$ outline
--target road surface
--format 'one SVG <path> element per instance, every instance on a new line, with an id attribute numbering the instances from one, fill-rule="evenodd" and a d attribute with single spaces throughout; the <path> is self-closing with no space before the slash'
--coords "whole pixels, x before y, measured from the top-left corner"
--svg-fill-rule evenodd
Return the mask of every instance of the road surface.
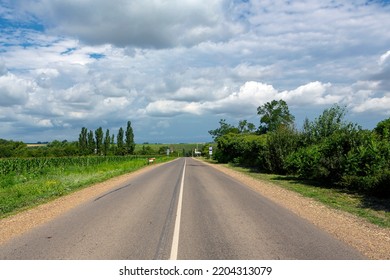
<path id="1" fill-rule="evenodd" d="M 155 168 L 113 188 L 113 189 L 67 212 L 59 217 L 5 243 L 0 248 L 0 259 L 93 259 L 133 259 L 138 260 L 169 259 L 302 259 L 360 259 L 364 258 L 360 253 L 312 224 L 264 197 L 227 175 L 197 160 L 189 158 L 181 158 Z"/>

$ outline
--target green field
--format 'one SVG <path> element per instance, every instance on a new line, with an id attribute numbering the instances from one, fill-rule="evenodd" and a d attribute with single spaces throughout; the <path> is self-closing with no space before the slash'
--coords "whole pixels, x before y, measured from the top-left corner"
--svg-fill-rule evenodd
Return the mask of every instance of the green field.
<path id="1" fill-rule="evenodd" d="M 75 157 L 61 158 L 17 159 L 0 159 L 0 218 L 51 200 L 70 193 L 95 183 L 103 181 L 116 176 L 134 171 L 147 166 L 147 157 L 139 157 L 129 156 L 125 157 L 115 156 L 113 157 Z M 160 156 L 155 158 L 157 163 L 171 160 L 175 157 Z"/>

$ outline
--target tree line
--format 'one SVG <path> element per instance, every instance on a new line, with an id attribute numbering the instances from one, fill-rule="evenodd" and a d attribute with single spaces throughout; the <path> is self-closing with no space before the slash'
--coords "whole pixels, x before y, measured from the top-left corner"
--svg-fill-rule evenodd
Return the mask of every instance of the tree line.
<path id="1" fill-rule="evenodd" d="M 134 135 L 130 120 L 127 123 L 126 131 L 125 132 L 121 126 L 119 129 L 116 139 L 116 145 L 115 142 L 115 134 L 110 135 L 109 129 L 106 129 L 105 135 L 101 126 L 94 131 L 89 130 L 85 127 L 82 128 L 80 134 L 79 133 L 78 146 L 79 150 L 82 155 L 92 155 L 90 154 L 105 155 L 113 154 L 118 155 L 129 155 L 134 154 L 135 148 Z"/>
<path id="2" fill-rule="evenodd" d="M 116 136 L 113 133 L 112 136 L 107 128 L 104 134 L 102 127 L 100 127 L 95 130 L 89 130 L 85 127 L 82 128 L 77 141 L 72 142 L 55 140 L 40 147 L 29 148 L 26 144 L 20 141 L 16 141 L 0 139 L 0 158 L 4 158 L 17 157 L 21 158 L 32 157 L 55 157 L 76 156 L 99 155 L 105 156 L 110 155 L 131 155 L 135 153 L 134 133 L 130 122 L 128 120 L 126 130 L 120 127 Z"/>
<path id="3" fill-rule="evenodd" d="M 240 121 L 238 126 L 228 124 L 222 118 L 219 128 L 209 131 L 217 144 L 217 150 L 214 154 L 214 158 L 221 163 L 231 162 L 240 165 L 255 168 L 262 172 L 294 176 L 298 178 L 307 180 L 324 181 L 334 186 L 360 193 L 376 195 L 380 197 L 390 197 L 390 118 L 380 121 L 373 130 L 365 130 L 358 125 L 345 120 L 346 108 L 335 105 L 324 110 L 322 114 L 313 120 L 306 119 L 301 130 L 295 127 L 295 118 L 289 111 L 287 103 L 282 100 L 275 100 L 258 107 L 257 112 L 260 117 L 260 126 L 257 128 L 245 121 Z"/>

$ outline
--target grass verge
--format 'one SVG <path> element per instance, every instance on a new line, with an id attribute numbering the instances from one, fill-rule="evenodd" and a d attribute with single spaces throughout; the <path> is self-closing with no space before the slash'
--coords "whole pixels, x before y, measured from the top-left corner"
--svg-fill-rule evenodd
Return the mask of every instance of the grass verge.
<path id="1" fill-rule="evenodd" d="M 362 218 L 374 224 L 384 228 L 390 228 L 390 199 L 381 199 L 348 192 L 347 190 L 337 189 L 318 182 L 300 180 L 295 177 L 270 174 L 259 173 L 248 168 L 238 167 L 231 164 L 225 164 L 226 167 L 241 172 L 259 180 L 270 182 L 284 188 L 298 193 L 305 197 L 308 197 L 320 202 L 332 208 L 347 212 Z"/>
<path id="2" fill-rule="evenodd" d="M 47 168 L 35 173 L 11 174 L 0 176 L 0 180 L 2 183 L 0 187 L 0 219 L 18 212 L 49 201 L 72 192 L 123 174 L 135 171 L 146 166 L 147 162 L 146 158 L 135 158 L 127 161 L 104 163 L 83 167 L 72 165 L 65 167 L 51 168 Z M 159 157 L 155 159 L 157 163 L 165 162 L 174 159 L 167 157 Z"/>

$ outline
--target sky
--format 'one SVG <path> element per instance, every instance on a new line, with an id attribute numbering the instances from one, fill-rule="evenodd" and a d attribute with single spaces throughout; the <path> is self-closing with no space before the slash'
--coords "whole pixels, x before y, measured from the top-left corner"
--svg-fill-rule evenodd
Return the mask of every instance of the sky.
<path id="1" fill-rule="evenodd" d="M 100 127 L 116 135 L 119 127 L 125 128 L 127 121 L 131 120 L 136 143 L 194 143 L 211 141 L 209 130 L 217 128 L 221 118 L 236 126 L 243 118 L 259 126 L 258 107 L 273 100 L 285 99 L 296 120 L 296 125 L 299 130 L 305 118 L 313 120 L 335 103 L 348 109 L 347 120 L 358 124 L 367 129 L 373 129 L 379 121 L 390 118 L 390 1 L 336 0 L 150 0 L 135 1 L 125 0 L 0 0 L 0 138 L 28 142 L 60 140 L 76 141 L 83 126 L 93 131 Z"/>

